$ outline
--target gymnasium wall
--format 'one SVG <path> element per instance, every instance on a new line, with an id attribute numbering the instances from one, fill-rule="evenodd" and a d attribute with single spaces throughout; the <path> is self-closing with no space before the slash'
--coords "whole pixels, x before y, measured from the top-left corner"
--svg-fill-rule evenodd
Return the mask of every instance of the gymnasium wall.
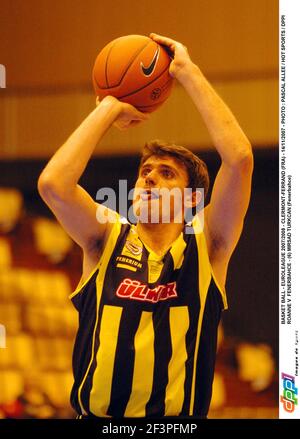
<path id="1" fill-rule="evenodd" d="M 91 71 L 96 55 L 103 46 L 116 37 L 129 34 L 147 34 L 152 31 L 173 37 L 186 45 L 192 58 L 200 67 L 232 109 L 255 147 L 272 147 L 277 144 L 278 130 L 277 104 L 278 100 L 278 0 L 190 0 L 186 2 L 182 0 L 149 1 L 145 0 L 112 1 L 86 0 L 43 1 L 2 0 L 0 20 L 0 63 L 6 67 L 6 89 L 0 89 L 0 158 L 13 158 L 48 157 L 53 153 L 93 108 L 95 100 L 91 81 Z M 120 155 L 136 153 L 146 139 L 158 137 L 176 141 L 195 150 L 211 148 L 210 141 L 195 108 L 182 88 L 177 85 L 169 101 L 142 126 L 124 133 L 111 129 L 96 150 L 95 155 Z"/>

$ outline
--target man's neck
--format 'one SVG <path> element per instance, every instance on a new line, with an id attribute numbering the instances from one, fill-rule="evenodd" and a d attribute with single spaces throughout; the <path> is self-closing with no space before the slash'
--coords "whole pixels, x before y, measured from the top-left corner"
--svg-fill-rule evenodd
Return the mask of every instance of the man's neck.
<path id="1" fill-rule="evenodd" d="M 179 223 L 158 224 L 144 223 L 138 223 L 136 227 L 138 235 L 142 242 L 158 255 L 160 256 L 165 254 L 172 244 L 179 236 L 183 229 L 183 224 Z"/>

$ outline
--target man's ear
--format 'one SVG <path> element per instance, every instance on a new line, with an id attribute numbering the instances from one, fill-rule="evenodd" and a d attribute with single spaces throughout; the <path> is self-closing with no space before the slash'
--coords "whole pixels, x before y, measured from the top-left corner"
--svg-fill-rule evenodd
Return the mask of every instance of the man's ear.
<path id="1" fill-rule="evenodd" d="M 197 190 L 194 191 L 187 194 L 187 196 L 185 196 L 185 207 L 188 208 L 192 208 L 197 206 L 201 201 L 203 196 L 202 191 L 197 189 Z"/>

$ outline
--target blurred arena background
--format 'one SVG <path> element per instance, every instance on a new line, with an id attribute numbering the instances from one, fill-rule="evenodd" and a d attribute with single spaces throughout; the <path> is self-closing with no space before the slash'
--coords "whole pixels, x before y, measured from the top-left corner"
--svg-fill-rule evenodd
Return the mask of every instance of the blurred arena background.
<path id="1" fill-rule="evenodd" d="M 37 178 L 48 159 L 94 107 L 95 101 L 91 79 L 92 64 L 101 48 L 113 39 L 123 35 L 158 33 L 172 37 L 186 45 L 192 58 L 200 67 L 233 111 L 254 146 L 255 165 L 252 198 L 242 237 L 231 263 L 227 285 L 229 309 L 223 316 L 223 323 L 220 333 L 216 372 L 210 418 L 278 418 L 277 368 L 278 364 L 278 51 L 278 0 L 164 0 L 99 1 L 95 0 L 26 0 L 2 0 L 0 20 L 0 62 L 6 70 L 6 88 L 0 88 L 0 326 L 0 417 L 25 418 L 71 418 L 75 416 L 69 404 L 69 394 L 72 383 L 71 363 L 73 342 L 77 324 L 77 316 L 67 296 L 75 287 L 81 275 L 81 251 L 64 233 L 37 194 Z M 128 179 L 130 188 L 134 182 L 139 150 L 146 140 L 159 137 L 189 147 L 206 161 L 213 181 L 220 162 L 211 146 L 209 138 L 195 108 L 182 88 L 177 84 L 172 95 L 162 108 L 154 113 L 146 124 L 123 133 L 112 129 L 97 148 L 80 182 L 93 197 L 101 186 L 117 188 L 119 179 Z"/>

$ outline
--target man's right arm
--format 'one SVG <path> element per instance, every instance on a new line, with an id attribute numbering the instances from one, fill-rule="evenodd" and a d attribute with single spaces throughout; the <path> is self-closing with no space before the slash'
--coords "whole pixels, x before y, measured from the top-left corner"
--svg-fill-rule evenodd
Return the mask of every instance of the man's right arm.
<path id="1" fill-rule="evenodd" d="M 88 252 L 105 238 L 108 228 L 108 223 L 101 224 L 96 217 L 96 212 L 99 218 L 99 209 L 103 209 L 105 215 L 105 208 L 98 205 L 78 183 L 97 144 L 113 123 L 120 129 L 125 129 L 147 119 L 147 115 L 141 113 L 129 104 L 122 103 L 109 95 L 101 101 L 99 105 L 95 108 L 54 155 L 41 174 L 38 181 L 38 188 L 40 195 L 73 240 Z"/>

